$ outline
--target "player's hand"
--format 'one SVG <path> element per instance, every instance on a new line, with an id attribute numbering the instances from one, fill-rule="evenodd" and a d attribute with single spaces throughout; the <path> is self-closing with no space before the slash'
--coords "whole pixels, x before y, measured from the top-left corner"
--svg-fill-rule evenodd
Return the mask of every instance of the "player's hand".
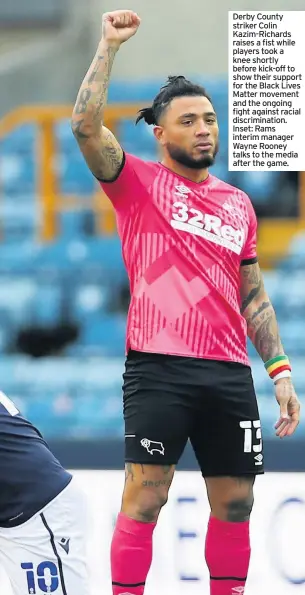
<path id="1" fill-rule="evenodd" d="M 276 435 L 283 439 L 286 436 L 291 436 L 295 431 L 299 423 L 300 417 L 300 403 L 294 389 L 292 382 L 290 378 L 285 378 L 277 381 L 275 385 L 275 395 L 280 407 L 280 415 L 279 419 L 275 425 Z"/>
<path id="2" fill-rule="evenodd" d="M 111 12 L 105 13 L 102 18 L 102 39 L 110 44 L 119 46 L 121 43 L 125 42 L 137 32 L 141 21 L 138 15 L 134 12 L 130 10 L 118 10 Z"/>

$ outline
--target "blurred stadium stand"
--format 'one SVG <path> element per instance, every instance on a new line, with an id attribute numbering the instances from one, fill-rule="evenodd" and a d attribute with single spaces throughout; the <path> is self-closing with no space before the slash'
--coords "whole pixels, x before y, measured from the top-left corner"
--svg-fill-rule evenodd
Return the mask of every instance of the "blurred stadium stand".
<path id="1" fill-rule="evenodd" d="M 8 3 L 4 2 L 0 2 L 0 28 L 7 28 L 9 27 L 13 29 L 21 28 L 22 29 L 28 28 L 32 29 L 56 27 L 60 25 L 66 15 L 67 8 L 67 4 L 66 0 L 47 0 L 43 3 L 38 0 L 29 0 L 25 3 L 21 0 L 11 0 Z"/>
<path id="2" fill-rule="evenodd" d="M 48 440 L 83 440 L 122 437 L 121 381 L 123 366 L 126 311 L 128 306 L 128 287 L 112 210 L 107 200 L 100 193 L 80 154 L 66 117 L 68 107 L 53 113 L 54 139 L 50 125 L 50 115 L 44 107 L 36 119 L 26 111 L 0 124 L 0 352 L 1 389 L 9 394 L 32 421 L 38 424 Z M 250 195 L 260 218 L 260 230 L 264 228 L 269 240 L 261 242 L 266 286 L 275 306 L 285 347 L 292 360 L 296 388 L 301 398 L 305 398 L 304 358 L 305 354 L 305 297 L 304 284 L 305 262 L 305 232 L 293 233 L 300 225 L 295 223 L 299 215 L 298 179 L 296 175 L 286 179 L 282 173 L 227 172 L 227 86 L 220 80 L 207 85 L 220 120 L 221 147 L 214 174 L 245 189 Z M 156 146 L 150 129 L 143 124 L 136 128 L 130 117 L 124 118 L 124 110 L 120 108 L 116 119 L 117 133 L 126 150 L 147 159 L 157 159 Z M 265 436 L 272 438 L 277 409 L 270 383 L 261 363 L 250 346 L 255 381 L 259 398 Z M 163 81 L 131 85 L 127 88 L 113 83 L 110 93 L 110 101 L 116 103 L 124 96 L 125 104 L 142 104 L 151 100 Z M 270 242 L 274 248 L 270 255 Z"/>

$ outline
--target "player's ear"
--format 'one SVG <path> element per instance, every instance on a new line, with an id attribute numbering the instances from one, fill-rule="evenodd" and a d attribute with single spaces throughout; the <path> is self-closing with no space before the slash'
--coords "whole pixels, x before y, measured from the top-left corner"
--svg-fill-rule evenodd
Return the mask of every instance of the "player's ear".
<path id="1" fill-rule="evenodd" d="M 164 128 L 160 126 L 155 126 L 153 130 L 154 135 L 157 141 L 163 146 L 165 143 L 164 132 Z"/>

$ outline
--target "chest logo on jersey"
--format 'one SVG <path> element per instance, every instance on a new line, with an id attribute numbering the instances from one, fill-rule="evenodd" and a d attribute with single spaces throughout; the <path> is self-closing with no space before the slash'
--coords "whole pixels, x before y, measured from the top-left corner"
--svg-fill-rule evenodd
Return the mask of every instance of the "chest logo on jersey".
<path id="1" fill-rule="evenodd" d="M 173 204 L 172 218 L 170 223 L 173 228 L 199 236 L 213 243 L 224 247 L 240 255 L 245 241 L 245 233 L 244 229 L 236 229 L 229 225 L 224 224 L 221 218 L 217 216 L 204 213 L 197 209 L 191 208 L 185 203 L 178 201 Z"/>
<path id="2" fill-rule="evenodd" d="M 188 194 L 192 193 L 191 192 L 191 190 L 189 188 L 182 184 L 183 185 L 178 185 L 175 187 L 176 193 L 175 191 L 175 195 L 183 199 L 187 198 Z"/>

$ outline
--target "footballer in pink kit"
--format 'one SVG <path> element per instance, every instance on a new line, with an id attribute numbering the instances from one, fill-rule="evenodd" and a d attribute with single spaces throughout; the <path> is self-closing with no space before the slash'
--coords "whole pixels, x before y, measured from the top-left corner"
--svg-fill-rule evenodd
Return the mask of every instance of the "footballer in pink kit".
<path id="1" fill-rule="evenodd" d="M 210 595 L 240 595 L 245 589 L 250 558 L 249 518 L 252 510 L 255 475 L 263 473 L 264 460 L 260 420 L 246 344 L 247 336 L 252 340 L 273 382 L 280 411 L 275 433 L 281 438 L 293 434 L 299 422 L 300 405 L 292 384 L 290 363 L 281 343 L 274 310 L 265 290 L 256 252 L 257 221 L 250 199 L 246 194 L 213 176 L 207 169 L 213 165 L 218 149 L 218 123 L 212 101 L 202 86 L 193 83 L 181 76 L 171 77 L 155 98 L 151 107 L 142 109 L 138 118 L 152 126 L 162 154 L 161 163 L 146 162 L 125 152 L 111 132 L 102 125 L 112 64 L 120 45 L 135 34 L 140 24 L 139 16 L 131 11 L 116 11 L 103 15 L 102 36 L 97 52 L 79 91 L 72 117 L 72 128 L 87 163 L 114 206 L 124 259 L 130 282 L 131 300 L 128 316 L 123 394 L 124 405 L 126 478 L 121 508 L 112 540 L 111 553 L 113 595 L 143 595 L 152 559 L 153 532 L 161 509 L 166 502 L 176 466 L 189 439 L 206 484 L 211 511 L 206 537 L 205 558 L 210 574 Z"/>

